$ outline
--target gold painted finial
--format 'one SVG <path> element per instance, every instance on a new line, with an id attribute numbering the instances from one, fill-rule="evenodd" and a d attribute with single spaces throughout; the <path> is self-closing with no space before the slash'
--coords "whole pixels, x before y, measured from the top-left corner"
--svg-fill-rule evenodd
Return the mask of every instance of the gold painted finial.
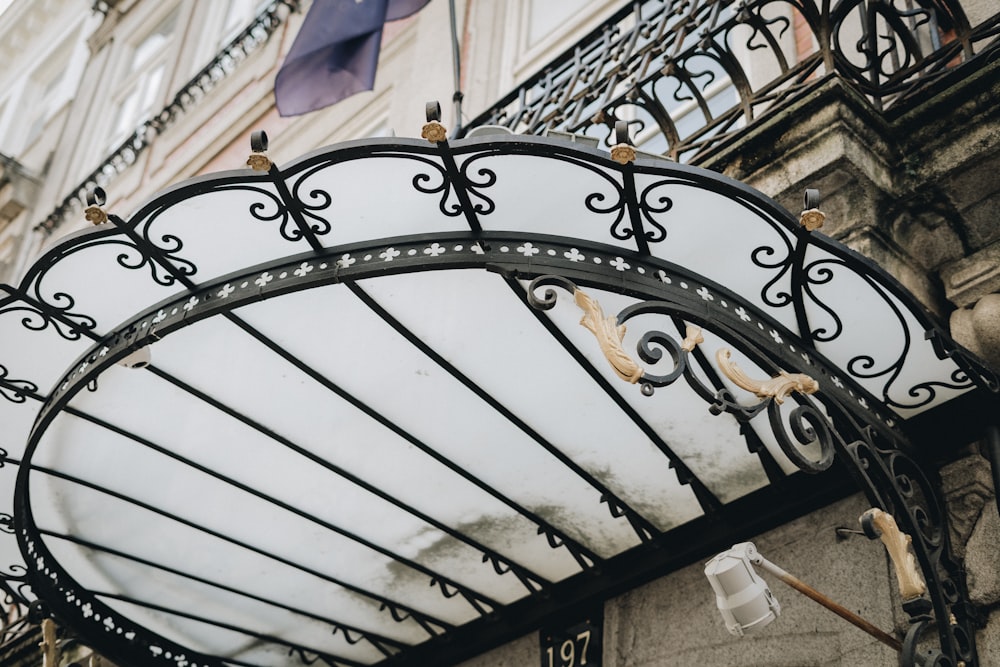
<path id="1" fill-rule="evenodd" d="M 94 205 L 90 205 L 84 211 L 84 216 L 87 221 L 95 225 L 105 224 L 109 219 L 107 214 L 101 207 Z"/>
<path id="2" fill-rule="evenodd" d="M 426 122 L 422 129 L 421 136 L 425 139 L 432 143 L 439 143 L 445 141 L 447 137 L 447 131 L 443 124 L 436 120 Z"/>
<path id="3" fill-rule="evenodd" d="M 788 395 L 795 391 L 805 394 L 815 393 L 819 388 L 817 381 L 807 375 L 799 373 L 792 374 L 782 371 L 775 377 L 765 380 L 756 380 L 749 377 L 736 363 L 731 360 L 731 351 L 726 348 L 720 348 L 716 354 L 717 363 L 723 374 L 735 384 L 741 388 L 751 392 L 761 399 L 773 398 L 780 406 Z"/>
<path id="4" fill-rule="evenodd" d="M 579 323 L 594 334 L 603 353 L 615 372 L 621 379 L 634 384 L 642 377 L 644 371 L 625 351 L 621 344 L 626 332 L 626 325 L 618 325 L 616 317 L 610 316 L 605 316 L 599 303 L 581 290 L 577 289 L 573 292 L 576 304 L 585 312 L 584 316 Z"/>
<path id="5" fill-rule="evenodd" d="M 819 208 L 820 194 L 818 189 L 809 188 L 805 190 L 803 205 L 803 209 L 800 214 L 800 223 L 806 230 L 811 232 L 821 228 L 827 216 Z"/>
<path id="6" fill-rule="evenodd" d="M 436 101 L 431 101 L 426 103 L 425 108 L 425 117 L 427 122 L 424 125 L 421 132 L 421 137 L 432 143 L 440 143 L 447 140 L 447 130 L 440 121 L 441 117 L 441 109 L 440 104 Z"/>
<path id="7" fill-rule="evenodd" d="M 268 138 L 266 134 L 263 130 L 256 130 L 251 135 L 251 153 L 245 164 L 255 171 L 269 171 L 274 164 L 267 155 L 268 143 Z"/>
<path id="8" fill-rule="evenodd" d="M 102 208 L 106 203 L 107 199 L 106 192 L 99 186 L 87 192 L 86 197 L 86 202 L 88 205 L 84 210 L 84 216 L 87 221 L 95 225 L 99 225 L 108 222 L 109 218 L 107 212 Z"/>

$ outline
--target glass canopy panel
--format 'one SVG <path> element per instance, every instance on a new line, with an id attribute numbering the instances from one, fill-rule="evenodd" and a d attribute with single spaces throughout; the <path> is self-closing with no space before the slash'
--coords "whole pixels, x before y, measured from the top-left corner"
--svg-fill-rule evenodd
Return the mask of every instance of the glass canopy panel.
<path id="1" fill-rule="evenodd" d="M 273 184 L 254 180 L 251 175 L 236 182 L 221 180 L 203 186 L 164 207 L 157 207 L 141 217 L 130 221 L 147 241 L 163 252 L 175 267 L 185 271 L 193 270 L 192 281 L 202 282 L 273 259 L 308 251 L 311 246 L 299 236 L 294 219 Z"/>
<path id="2" fill-rule="evenodd" d="M 180 331 L 155 346 L 157 365 L 233 411 L 260 424 L 264 432 L 276 434 L 277 453 L 264 452 L 260 474 L 267 477 L 270 468 L 287 469 L 295 484 L 284 483 L 280 498 L 308 512 L 389 547 L 404 557 L 433 561 L 439 569 L 505 603 L 522 596 L 526 592 L 514 577 L 495 579 L 492 565 L 483 562 L 479 552 L 472 551 L 441 531 L 352 482 L 323 469 L 328 453 L 354 448 L 354 457 L 370 456 L 366 444 L 374 440 L 400 440 L 397 436 L 371 416 L 358 410 L 242 330 L 221 318 L 215 318 Z M 420 478 L 411 470 L 408 485 L 417 485 Z M 298 447 L 314 454 L 313 458 L 290 450 Z M 390 499 L 395 495 L 391 487 L 382 490 Z M 393 466 L 392 459 L 382 461 L 384 466 Z M 323 497 L 326 506 L 316 506 Z"/>
<path id="3" fill-rule="evenodd" d="M 650 252 L 655 256 L 686 268 L 731 290 L 793 331 L 797 324 L 789 300 L 791 276 L 788 266 L 795 241 L 793 235 L 776 221 L 746 202 L 732 199 L 731 194 L 714 191 L 715 184 L 684 180 L 659 174 L 637 173 L 636 190 L 647 234 L 659 234 L 662 241 L 650 242 Z"/>
<path id="4" fill-rule="evenodd" d="M 55 492 L 42 492 L 32 504 L 40 527 L 87 538 L 92 532 L 106 535 L 97 544 L 126 545 L 175 530 L 178 522 L 185 522 L 285 560 L 373 591 L 415 601 L 419 607 L 452 624 L 467 621 L 479 615 L 462 597 L 446 598 L 437 587 L 428 586 L 430 577 L 406 565 L 259 496 L 208 475 L 192 475 L 188 466 L 145 448 L 131 446 L 130 440 L 104 435 L 88 442 L 87 453 L 60 452 L 60 469 L 72 470 L 74 476 L 119 496 L 100 493 L 78 483 Z M 121 505 L 129 505 L 121 497 L 133 499 L 146 505 L 138 526 L 124 523 L 119 534 L 105 533 L 106 517 L 122 511 Z M 44 451 L 70 435 L 58 427 L 48 431 L 38 450 L 44 460 Z M 213 551 L 188 555 L 190 565 L 198 571 L 216 557 Z M 116 460 L 118 470 L 130 470 L 130 475 L 115 474 L 99 461 Z M 235 562 L 230 565 L 239 569 L 241 563 Z"/>
<path id="5" fill-rule="evenodd" d="M 614 170 L 575 158 L 487 152 L 461 157 L 460 165 L 470 184 L 470 197 L 473 207 L 481 207 L 482 213 L 478 219 L 484 230 L 523 232 L 587 239 L 635 250 L 635 241 L 620 240 L 612 235 L 612 229 L 626 212 L 620 174 Z"/>
<path id="6" fill-rule="evenodd" d="M 8 400 L 13 397 L 13 390 L 2 388 L 5 382 L 23 386 L 24 381 L 34 386 L 33 393 L 46 394 L 64 375 L 73 362 L 91 347 L 92 342 L 85 337 L 75 334 L 68 325 L 43 318 L 36 309 L 22 301 L 14 301 L 0 308 L 0 390 Z M 27 432 L 16 437 L 5 429 L 4 434 L 13 439 L 22 440 L 26 438 Z M 0 396 L 0 411 L 5 402 Z M 4 416 L 0 413 L 0 421 L 6 423 Z"/>
<path id="7" fill-rule="evenodd" d="M 488 274 L 457 275 L 444 271 L 362 281 L 361 287 L 428 346 L 443 353 L 449 361 L 493 399 L 517 416 L 538 438 L 533 442 L 524 438 L 493 440 L 498 434 L 469 419 L 454 424 L 452 437 L 459 436 L 447 453 L 458 462 L 494 476 L 501 470 L 506 478 L 497 481 L 509 488 L 515 479 L 517 496 L 532 499 L 530 505 L 559 508 L 561 521 L 586 511 L 592 514 L 569 521 L 584 538 L 601 546 L 599 554 L 615 553 L 636 542 L 626 521 L 612 519 L 598 492 L 581 487 L 582 476 L 566 489 L 559 488 L 569 469 L 556 467 L 555 457 L 540 446 L 545 442 L 599 482 L 634 450 L 643 450 L 651 468 L 643 474 L 663 480 L 674 479 L 667 458 L 648 455 L 648 443 L 636 425 L 615 405 L 559 343 L 546 334 L 533 313 L 501 278 Z M 481 442 L 489 459 L 473 460 L 464 442 Z M 603 540 L 618 534 L 626 542 L 603 545 L 594 538 L 613 529 Z M 553 419 L 557 414 L 573 418 Z M 414 300 L 419 293 L 427 298 Z M 657 505 L 651 498 L 648 507 Z"/>
<path id="8" fill-rule="evenodd" d="M 480 432 L 493 431 L 510 441 L 524 437 L 490 407 L 375 313 L 345 286 L 337 285 L 304 291 L 242 307 L 235 314 L 295 358 L 346 393 L 427 446 L 455 438 L 453 433 L 465 416 L 472 415 Z M 401 438 L 372 435 L 358 447 L 329 447 L 327 434 L 305 425 L 296 429 L 296 439 L 335 464 L 383 489 L 405 504 L 424 512 L 554 582 L 579 571 L 579 565 L 566 550 L 552 550 L 545 537 L 538 534 L 538 524 Z M 372 368 L 377 359 L 391 359 L 391 372 L 372 376 Z M 458 446 L 467 448 L 481 437 L 472 435 Z M 352 354 L 330 354 L 331 350 L 350 350 Z M 304 311 L 310 314 L 308 322 L 301 321 Z M 343 429 L 342 420 L 330 428 Z"/>
<path id="9" fill-rule="evenodd" d="M 73 494 L 74 498 L 88 498 L 106 510 L 115 512 L 116 522 L 89 522 L 85 535 L 87 544 L 79 547 L 62 546 L 59 560 L 73 575 L 93 576 L 93 554 L 115 552 L 119 558 L 144 565 L 150 576 L 169 571 L 192 581 L 200 580 L 214 583 L 221 590 L 227 588 L 293 608 L 300 613 L 327 620 L 331 624 L 344 624 L 401 643 L 415 643 L 428 639 L 428 634 L 412 618 L 396 622 L 378 600 L 338 584 L 329 576 L 288 559 L 284 560 L 263 550 L 254 551 L 234 541 L 193 526 L 162 519 L 137 505 L 100 496 L 97 491 L 39 475 L 33 476 L 33 490 Z M 39 522 L 50 547 L 65 539 L 58 509 L 38 501 Z M 104 592 L 119 593 L 143 593 L 141 580 L 132 589 L 124 587 L 112 572 L 99 572 Z M 130 540 L 129 533 L 120 529 L 124 522 L 133 520 L 143 525 L 153 522 L 155 527 L 142 539 Z M 85 538 L 73 535 L 77 545 Z"/>
<path id="10" fill-rule="evenodd" d="M 110 234 L 96 234 L 85 243 L 64 254 L 59 261 L 34 278 L 32 286 L 44 301 L 56 307 L 67 307 L 69 317 L 86 316 L 96 322 L 95 331 L 102 334 L 110 331 L 135 315 L 180 290 L 162 267 L 150 263 L 127 237 L 115 232 Z M 70 295 L 71 303 L 59 295 Z M 169 285 L 159 284 L 158 280 Z"/>
<path id="11" fill-rule="evenodd" d="M 341 161 L 322 161 L 316 165 L 292 165 L 288 179 L 289 190 L 301 205 L 306 221 L 332 231 L 319 237 L 321 242 L 328 247 L 381 238 L 411 234 L 470 230 L 468 224 L 458 212 L 456 195 L 446 180 L 444 167 L 439 157 L 375 148 L 360 158 Z"/>
<path id="12" fill-rule="evenodd" d="M 132 560 L 95 549 L 84 548 L 81 559 L 77 546 L 65 540 L 49 539 L 47 543 L 54 557 L 61 563 L 78 563 L 74 569 L 74 577 L 78 583 L 107 601 L 114 609 L 117 596 L 133 599 L 137 608 L 146 605 L 175 613 L 179 618 L 188 615 L 211 620 L 213 625 L 243 630 L 248 637 L 221 650 L 225 655 L 236 655 L 243 649 L 247 638 L 269 639 L 289 647 L 301 647 L 312 651 L 364 662 L 371 662 L 385 656 L 369 642 L 349 643 L 341 632 L 333 633 L 330 624 L 275 604 L 253 599 L 236 591 L 227 591 L 200 581 L 143 565 Z M 211 650 L 218 653 L 220 647 L 216 645 Z M 286 600 L 284 604 L 294 604 L 294 600 Z M 172 637 L 181 642 L 184 636 Z M 135 600 L 136 592 L 143 597 Z"/>
<path id="13" fill-rule="evenodd" d="M 805 258 L 805 311 L 817 339 L 817 350 L 827 356 L 877 399 L 905 418 L 973 389 L 973 385 L 952 359 L 939 357 L 926 333 L 930 327 L 921 323 L 910 309 L 884 286 L 850 268 L 844 260 L 816 247 L 810 247 Z"/>

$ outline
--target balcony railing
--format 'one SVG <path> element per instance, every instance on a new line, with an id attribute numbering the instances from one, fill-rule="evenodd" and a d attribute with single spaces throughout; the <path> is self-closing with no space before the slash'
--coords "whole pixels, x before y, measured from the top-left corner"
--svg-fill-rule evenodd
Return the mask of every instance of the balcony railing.
<path id="1" fill-rule="evenodd" d="M 640 0 L 628 4 L 601 26 L 466 126 L 503 125 L 518 133 L 540 134 L 557 131 L 588 135 L 607 142 L 616 121 L 626 120 L 644 150 L 695 163 L 732 136 L 803 95 L 832 75 L 863 94 L 874 108 L 892 116 L 919 93 L 962 63 L 978 59 L 1000 47 L 1000 13 L 972 28 L 957 0 L 687 0 Z"/>

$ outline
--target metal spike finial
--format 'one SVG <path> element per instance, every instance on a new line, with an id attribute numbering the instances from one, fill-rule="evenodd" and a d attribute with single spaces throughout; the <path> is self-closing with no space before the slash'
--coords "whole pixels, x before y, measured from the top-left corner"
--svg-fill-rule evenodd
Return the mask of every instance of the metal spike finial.
<path id="1" fill-rule="evenodd" d="M 268 143 L 268 138 L 266 132 L 262 130 L 252 132 L 250 140 L 252 154 L 248 158 L 246 164 L 255 171 L 268 171 L 273 164 L 267 155 Z"/>
<path id="2" fill-rule="evenodd" d="M 610 152 L 612 160 L 622 165 L 634 162 L 636 156 L 636 152 L 628 131 L 628 123 L 625 121 L 616 121 L 614 131 L 616 144 L 612 147 Z"/>
<path id="3" fill-rule="evenodd" d="M 432 143 L 440 143 L 446 141 L 447 137 L 447 130 L 440 121 L 441 115 L 441 107 L 439 102 L 435 101 L 426 102 L 425 108 L 426 122 L 423 127 L 421 133 L 421 137 Z"/>

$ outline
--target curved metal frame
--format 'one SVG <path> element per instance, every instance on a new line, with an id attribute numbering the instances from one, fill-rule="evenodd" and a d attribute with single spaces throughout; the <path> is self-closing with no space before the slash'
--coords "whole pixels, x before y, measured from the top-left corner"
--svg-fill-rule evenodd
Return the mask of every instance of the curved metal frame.
<path id="1" fill-rule="evenodd" d="M 728 413 L 742 423 L 766 416 L 783 450 L 802 471 L 815 474 L 839 460 L 850 470 L 873 505 L 892 513 L 914 541 L 914 549 L 930 590 L 927 601 L 907 605 L 915 624 L 906 645 L 913 648 L 930 621 L 939 634 L 932 658 L 941 666 L 976 665 L 974 631 L 962 573 L 949 554 L 945 516 L 933 483 L 920 467 L 893 411 L 889 392 L 912 342 L 905 337 L 899 361 L 875 373 L 886 380 L 880 397 L 855 382 L 873 374 L 870 358 L 860 355 L 842 369 L 818 352 L 815 345 L 838 337 L 842 326 L 835 313 L 819 304 L 835 323 L 825 328 L 807 321 L 804 302 L 819 302 L 810 287 L 829 281 L 838 267 L 862 277 L 890 308 L 911 302 L 904 289 L 870 263 L 834 242 L 799 228 L 795 220 L 757 192 L 720 176 L 677 165 L 613 163 L 602 154 L 540 139 L 512 138 L 436 145 L 391 141 L 356 143 L 310 155 L 283 171 L 272 165 L 266 174 L 235 173 L 193 180 L 151 201 L 128 222 L 109 215 L 114 225 L 76 235 L 41 258 L 19 287 L 0 300 L 0 314 L 17 312 L 24 327 L 41 330 L 51 326 L 66 340 L 89 339 L 93 343 L 46 397 L 32 383 L 6 378 L 7 370 L 0 367 L 0 391 L 7 400 L 42 402 L 17 479 L 15 515 L 18 538 L 34 592 L 48 601 L 55 613 L 112 657 L 147 664 L 206 667 L 222 663 L 210 656 L 200 656 L 137 627 L 78 586 L 50 554 L 32 516 L 29 481 L 32 455 L 48 425 L 78 392 L 88 389 L 107 366 L 179 329 L 213 316 L 230 316 L 239 304 L 323 285 L 343 283 L 354 289 L 368 276 L 451 268 L 494 271 L 521 292 L 527 307 L 552 307 L 556 293 L 523 292 L 516 279 L 534 279 L 535 285 L 590 286 L 619 291 L 643 301 L 616 316 L 619 324 L 641 315 L 661 316 L 666 326 L 642 337 L 637 354 L 648 364 L 668 363 L 667 372 L 647 372 L 640 382 L 644 394 L 655 396 L 655 389 L 683 378 L 716 414 Z M 650 254 L 669 234 L 661 222 L 673 203 L 655 189 L 671 182 L 717 191 L 760 215 L 776 246 L 758 245 L 749 260 L 775 274 L 759 296 L 769 308 L 794 308 L 799 337 L 733 290 Z M 303 191 L 309 175 L 332 163 L 384 157 L 407 158 L 427 169 L 413 176 L 412 188 L 437 200 L 441 215 L 465 220 L 470 231 L 416 235 L 327 247 L 321 241 L 333 232 L 331 197 L 319 189 Z M 606 241 L 526 233 L 485 231 L 481 222 L 497 209 L 490 192 L 498 175 L 476 160 L 497 152 L 542 156 L 584 168 L 599 176 L 614 196 L 598 191 L 586 196 L 586 208 L 608 220 Z M 198 266 L 185 257 L 182 239 L 153 229 L 160 214 L 173 204 L 209 191 L 242 189 L 260 196 L 247 213 L 291 243 L 304 242 L 312 249 L 198 284 Z M 157 284 L 182 288 L 177 294 L 110 330 L 76 308 L 72 295 L 42 288 L 47 270 L 74 253 L 109 242 L 123 248 L 116 261 L 126 269 L 147 271 Z M 716 381 L 707 386 L 692 370 L 697 366 L 711 378 L 718 375 L 697 348 L 685 349 L 672 329 L 682 320 L 712 330 L 769 372 L 798 371 L 814 376 L 822 390 L 813 397 L 794 395 L 795 408 L 786 414 L 772 397 L 747 404 Z M 947 339 L 926 314 L 913 311 L 941 354 L 954 359 L 957 369 L 948 384 L 996 394 L 997 377 Z M 653 549 L 666 538 L 622 501 L 607 492 L 605 501 L 614 516 L 625 516 L 645 544 L 639 549 Z M 481 596 L 435 573 L 425 572 L 448 598 L 459 593 L 485 617 L 506 613 Z M 725 509 L 665 447 L 682 483 L 689 483 L 708 514 Z M 500 554 L 485 552 L 499 575 L 510 570 L 532 591 L 532 578 Z M 935 393 L 935 382 L 909 388 L 919 406 Z M 390 600 L 381 601 L 397 621 L 416 613 Z M 427 617 L 422 622 L 431 638 L 448 628 Z M 547 531 L 551 547 L 575 549 L 564 537 Z M 805 262 L 811 245 L 827 253 L 820 262 Z M 640 191 L 635 183 L 640 173 L 660 178 Z M 577 550 L 573 554 L 584 568 L 595 564 L 592 556 Z M 790 294 L 776 287 L 786 275 L 794 276 Z M 799 450 L 816 444 L 823 455 L 811 459 Z M 352 664 L 334 656 L 323 656 L 331 664 Z M 767 470 L 767 452 L 753 446 Z M 367 639 L 391 652 L 381 638 Z"/>
<path id="2" fill-rule="evenodd" d="M 765 414 L 784 451 L 806 472 L 817 472 L 831 465 L 834 456 L 849 467 L 872 504 L 894 514 L 903 529 L 914 537 L 915 551 L 930 589 L 929 602 L 937 619 L 956 618 L 957 623 L 937 622 L 940 639 L 940 665 L 975 664 L 974 631 L 965 609 L 964 582 L 961 571 L 948 555 L 945 516 L 933 485 L 912 457 L 903 435 L 879 419 L 858 400 L 865 391 L 847 384 L 840 386 L 833 381 L 840 371 L 819 355 L 801 353 L 805 348 L 791 333 L 720 286 L 698 283 L 695 276 L 678 275 L 669 285 L 654 277 L 667 268 L 650 261 L 646 269 L 651 279 L 625 281 L 625 292 L 650 299 L 617 315 L 619 324 L 649 312 L 660 316 L 672 327 L 675 317 L 703 326 L 724 337 L 763 368 L 800 370 L 815 375 L 823 390 L 813 398 L 795 395 L 796 408 L 786 422 L 773 398 L 748 405 L 726 389 L 705 385 L 691 369 L 702 362 L 681 348 L 678 334 L 658 331 L 645 334 L 639 354 L 649 361 L 670 357 L 674 367 L 664 374 L 645 374 L 640 382 L 647 387 L 664 386 L 682 378 L 718 413 L 729 413 L 744 423 Z M 323 255 L 296 258 L 200 288 L 195 306 L 187 294 L 160 305 L 96 343 L 86 357 L 87 369 L 70 374 L 42 410 L 18 478 L 18 535 L 26 556 L 35 593 L 46 599 L 57 613 L 88 638 L 112 632 L 125 640 L 128 658 L 154 660 L 150 664 L 175 664 L 178 656 L 201 665 L 218 664 L 207 656 L 197 656 L 158 637 L 151 637 L 75 585 L 49 553 L 32 522 L 29 482 L 31 454 L 45 428 L 76 392 L 82 391 L 106 368 L 136 349 L 204 318 L 226 313 L 246 302 L 329 283 L 352 283 L 383 271 L 382 265 L 338 265 L 344 249 L 338 248 Z M 492 250 L 432 258 L 422 253 L 421 260 L 393 267 L 398 271 L 455 268 L 484 268 L 514 277 L 537 277 L 533 285 L 572 284 L 545 274 L 554 270 L 587 286 L 622 288 L 622 276 L 575 267 L 571 262 L 512 256 L 499 250 L 527 239 L 484 235 Z M 465 235 L 390 240 L 390 246 L 402 250 L 443 245 L 472 247 L 478 239 Z M 798 454 L 798 447 L 817 442 L 824 454 L 818 465 Z M 573 246 L 594 255 L 617 256 L 618 249 L 593 247 L 575 242 Z M 526 297 L 536 307 L 550 307 L 555 303 L 554 293 L 537 299 L 531 290 Z M 926 625 L 928 608 L 917 608 L 915 622 Z M 261 285 L 258 279 L 266 274 L 287 276 Z M 126 655 L 121 646 L 112 644 L 108 655 Z M 368 247 L 366 255 L 385 248 L 382 244 Z M 543 250 L 550 249 L 542 239 L 534 239 Z M 776 330 L 784 344 L 774 345 Z M 227 286 L 238 286 L 227 294 Z"/>

